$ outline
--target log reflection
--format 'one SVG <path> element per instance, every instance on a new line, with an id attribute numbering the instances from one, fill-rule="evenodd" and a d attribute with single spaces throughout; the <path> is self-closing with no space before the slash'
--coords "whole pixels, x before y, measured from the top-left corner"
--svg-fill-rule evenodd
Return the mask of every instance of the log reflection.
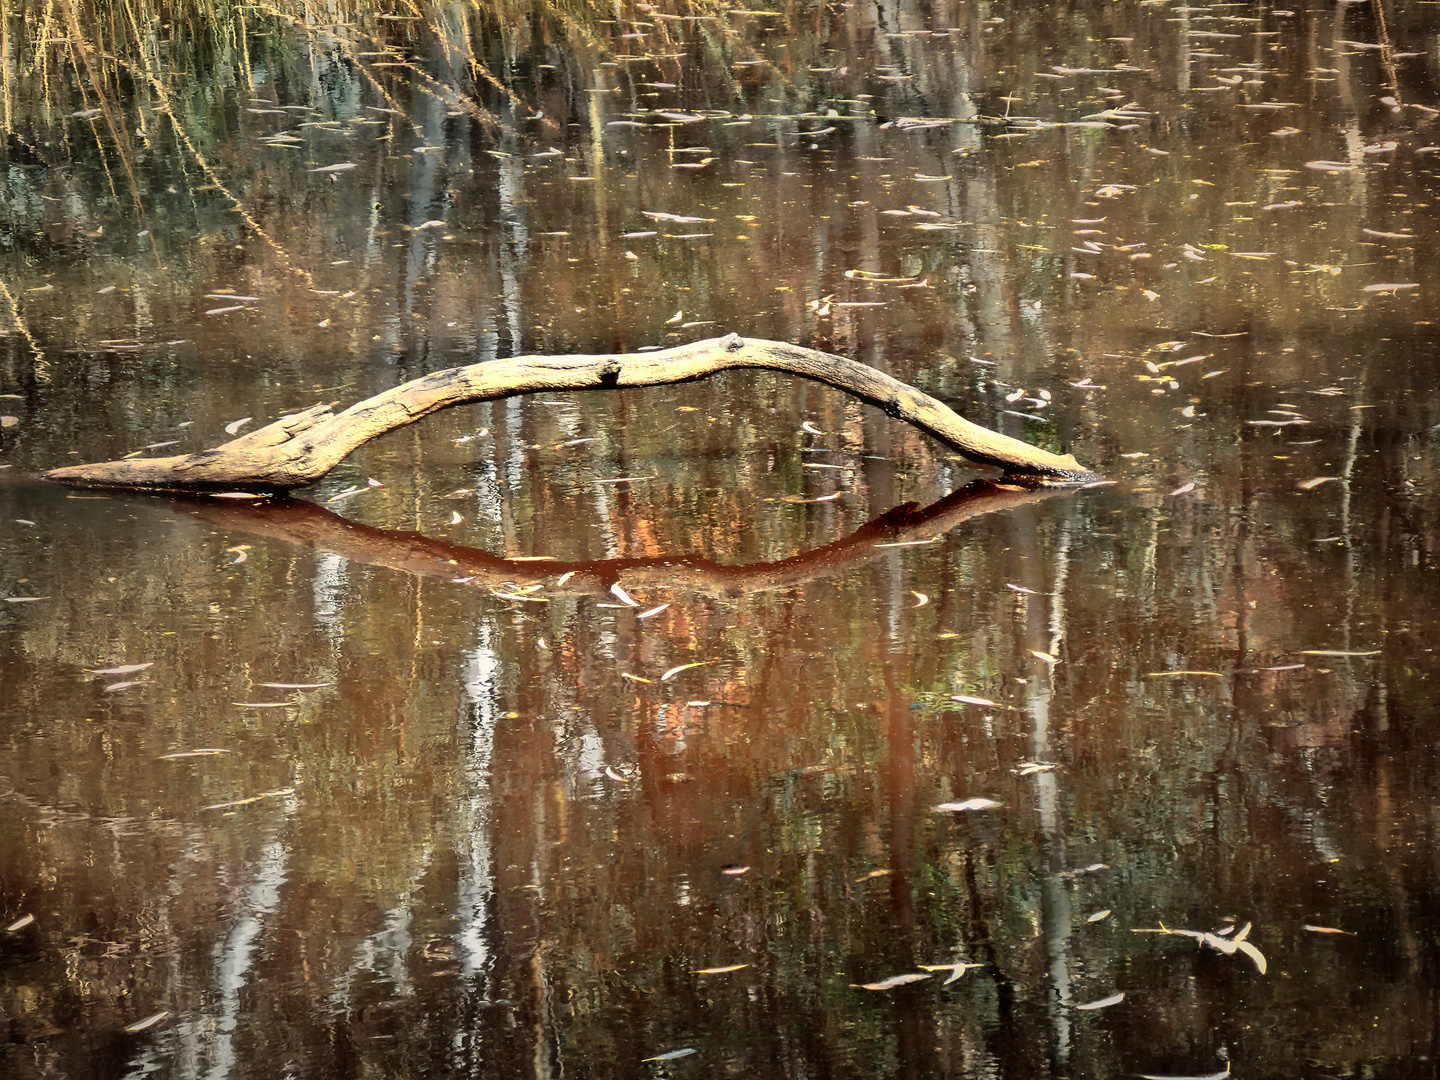
<path id="1" fill-rule="evenodd" d="M 921 509 L 911 502 L 891 509 L 837 542 L 781 560 L 728 566 L 699 555 L 676 553 L 652 557 L 603 560 L 524 559 L 508 558 L 412 532 L 382 529 L 351 521 L 312 503 L 291 499 L 258 506 L 176 499 L 175 509 L 217 527 L 299 547 L 336 554 L 356 563 L 382 567 L 420 578 L 439 578 L 484 588 L 511 589 L 548 583 L 547 596 L 604 593 L 616 583 L 627 589 L 669 587 L 714 595 L 735 596 L 790 587 L 839 574 L 885 555 L 899 545 L 933 543 L 969 519 L 1073 493 L 1073 489 L 1021 489 L 978 480 Z M 554 579 L 573 574 L 559 587 Z"/>

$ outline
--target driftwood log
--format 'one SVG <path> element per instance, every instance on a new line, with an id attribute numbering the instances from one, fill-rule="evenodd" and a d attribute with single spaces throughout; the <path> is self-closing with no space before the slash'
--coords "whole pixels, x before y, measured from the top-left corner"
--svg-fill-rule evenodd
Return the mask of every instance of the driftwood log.
<path id="1" fill-rule="evenodd" d="M 205 491 L 247 491 L 284 492 L 315 483 L 360 445 L 446 407 L 542 391 L 621 389 L 693 381 L 725 370 L 750 368 L 780 371 L 812 379 L 846 392 L 922 430 L 972 461 L 1002 468 L 1008 480 L 1034 486 L 1066 486 L 1099 480 L 1069 455 L 1057 455 L 967 421 L 938 400 L 871 367 L 846 358 L 790 344 L 731 335 L 661 350 L 634 354 L 515 357 L 438 371 L 363 400 L 336 415 L 329 404 L 314 405 L 207 451 L 181 456 L 128 459 L 54 469 L 45 478 L 77 486 Z"/>

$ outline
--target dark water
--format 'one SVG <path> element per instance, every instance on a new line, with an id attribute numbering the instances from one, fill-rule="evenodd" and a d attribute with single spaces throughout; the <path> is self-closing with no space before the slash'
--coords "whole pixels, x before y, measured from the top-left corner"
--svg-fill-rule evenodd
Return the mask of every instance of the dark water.
<path id="1" fill-rule="evenodd" d="M 1440 705 L 1435 684 L 1440 588 L 1437 509 L 1440 7 L 1416 2 L 1175 5 L 1079 2 L 784 6 L 767 15 L 628 4 L 606 13 L 445 5 L 289 19 L 255 10 L 199 29 L 182 10 L 87 31 L 82 7 L 8 11 L 0 214 L 0 443 L 0 935 L 0 1074 L 17 1077 L 791 1076 L 796 1077 L 1434 1076 L 1440 1047 Z M 643 391 L 543 395 L 454 409 L 367 446 L 294 503 L 262 507 L 66 491 L 34 478 L 57 464 L 215 446 L 228 423 L 363 397 L 432 370 L 523 353 L 631 351 L 733 332 L 841 352 L 915 383 L 977 421 L 1075 456 L 1116 483 L 1081 491 L 1006 493 L 925 436 L 819 385 L 753 372 Z"/>

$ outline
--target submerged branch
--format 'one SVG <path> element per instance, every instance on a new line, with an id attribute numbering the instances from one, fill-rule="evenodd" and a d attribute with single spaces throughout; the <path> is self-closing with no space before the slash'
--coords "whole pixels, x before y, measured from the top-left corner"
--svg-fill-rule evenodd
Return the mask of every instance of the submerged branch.
<path id="1" fill-rule="evenodd" d="M 745 368 L 781 371 L 812 379 L 849 393 L 922 430 L 976 463 L 1001 467 L 1010 481 L 1043 486 L 1079 484 L 1100 479 L 1069 455 L 1057 455 L 967 421 L 938 400 L 875 369 L 850 359 L 794 345 L 733 334 L 660 351 L 632 354 L 516 357 L 438 371 L 361 401 L 336 415 L 326 403 L 290 415 L 209 451 L 173 457 L 130 459 L 57 468 L 44 475 L 51 480 L 82 486 L 208 491 L 231 489 L 285 491 L 315 483 L 356 448 L 373 439 L 450 406 L 543 391 L 633 388 L 692 381 L 726 370 Z"/>

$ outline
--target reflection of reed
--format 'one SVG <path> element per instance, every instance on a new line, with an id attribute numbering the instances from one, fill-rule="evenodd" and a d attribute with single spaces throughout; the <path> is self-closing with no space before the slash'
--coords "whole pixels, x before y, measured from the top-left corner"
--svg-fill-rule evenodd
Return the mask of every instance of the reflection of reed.
<path id="1" fill-rule="evenodd" d="M 187 500 L 173 503 L 187 515 L 223 529 L 342 556 L 352 562 L 383 567 L 416 577 L 458 580 L 483 588 L 511 589 L 535 585 L 548 586 L 535 599 L 601 593 L 618 584 L 626 588 L 675 588 L 710 594 L 735 595 L 788 587 L 835 575 L 891 553 L 896 545 L 933 543 L 970 518 L 1024 506 L 1065 493 L 1066 489 L 1025 490 L 978 480 L 923 509 L 907 504 L 891 509 L 835 543 L 779 561 L 724 566 L 702 556 L 673 553 L 644 558 L 581 561 L 512 559 L 414 533 L 375 528 L 348 520 L 306 501 L 286 501 L 262 506 Z M 573 574 L 557 589 L 557 577 Z"/>
<path id="2" fill-rule="evenodd" d="M 0 295 L 3 295 L 10 310 L 12 323 L 15 328 L 25 340 L 33 352 L 35 360 L 35 367 L 37 374 L 47 371 L 49 366 L 44 354 L 25 322 L 16 299 L 4 281 L 0 279 Z"/>

